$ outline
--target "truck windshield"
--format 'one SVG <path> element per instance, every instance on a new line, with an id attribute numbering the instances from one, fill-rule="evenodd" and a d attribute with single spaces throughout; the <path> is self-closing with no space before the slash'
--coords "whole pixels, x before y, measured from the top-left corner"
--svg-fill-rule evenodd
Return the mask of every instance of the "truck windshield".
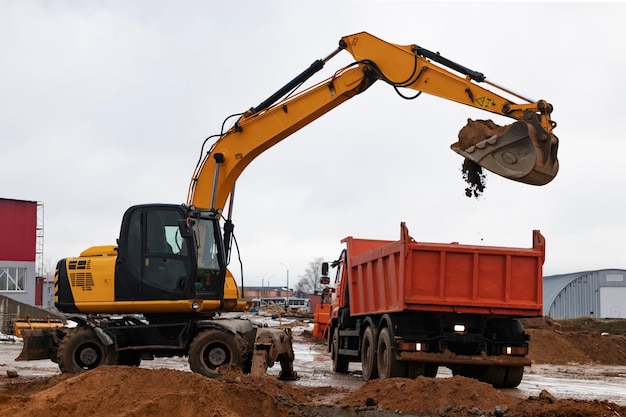
<path id="1" fill-rule="evenodd" d="M 197 221 L 195 227 L 197 243 L 198 265 L 198 270 L 220 270 L 218 248 L 216 240 L 215 225 L 215 220 L 203 219 L 199 218 Z"/>

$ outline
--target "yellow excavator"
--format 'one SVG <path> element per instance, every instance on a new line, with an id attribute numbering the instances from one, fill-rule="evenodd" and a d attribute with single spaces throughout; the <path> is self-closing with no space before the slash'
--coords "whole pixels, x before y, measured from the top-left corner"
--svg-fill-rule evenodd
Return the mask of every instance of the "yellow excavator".
<path id="1" fill-rule="evenodd" d="M 556 125 L 551 119 L 552 106 L 545 101 L 531 101 L 487 81 L 485 76 L 416 45 L 403 46 L 389 43 L 363 32 L 341 38 L 338 47 L 324 59 L 320 59 L 260 104 L 238 115 L 231 128 L 206 140 L 217 139 L 205 153 L 203 144 L 200 158 L 191 180 L 186 205 L 147 204 L 129 207 L 123 217 L 117 246 L 93 246 L 76 257 L 59 260 L 55 275 L 55 306 L 78 326 L 71 328 L 24 330 L 24 350 L 18 359 L 52 358 L 63 372 L 78 373 L 104 364 L 139 365 L 140 360 L 166 356 L 187 356 L 192 370 L 207 376 L 214 376 L 222 365 L 234 365 L 248 372 L 263 373 L 278 360 L 283 378 L 294 378 L 292 342 L 284 330 L 260 327 L 245 319 L 227 316 L 232 312 L 244 312 L 248 306 L 228 268 L 233 234 L 232 212 L 236 180 L 250 163 L 263 152 L 340 104 L 365 91 L 376 81 L 386 82 L 403 98 L 414 98 L 423 92 L 514 119 L 513 125 L 486 129 L 466 129 L 452 149 L 471 162 L 509 179 L 535 185 L 547 184 L 558 172 L 558 140 L 552 132 Z M 306 88 L 302 86 L 331 59 L 345 49 L 355 58 L 353 63 L 336 71 L 333 76 Z M 496 93 L 479 84 L 487 84 L 500 93 Z M 403 93 L 414 89 L 410 97 Z"/>

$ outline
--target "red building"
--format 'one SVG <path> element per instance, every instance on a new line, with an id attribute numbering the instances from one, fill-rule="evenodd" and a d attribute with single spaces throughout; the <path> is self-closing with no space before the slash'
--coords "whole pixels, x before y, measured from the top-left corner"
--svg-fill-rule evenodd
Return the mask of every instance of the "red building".
<path id="1" fill-rule="evenodd" d="M 35 267 L 37 255 L 38 203 L 33 201 L 16 200 L 0 198 L 0 294 L 10 297 L 18 301 L 34 305 L 36 292 Z"/>

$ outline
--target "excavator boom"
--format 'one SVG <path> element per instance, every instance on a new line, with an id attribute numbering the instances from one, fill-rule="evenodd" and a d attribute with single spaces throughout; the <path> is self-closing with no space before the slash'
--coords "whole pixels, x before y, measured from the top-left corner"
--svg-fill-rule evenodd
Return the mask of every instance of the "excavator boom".
<path id="1" fill-rule="evenodd" d="M 558 172 L 558 138 L 551 132 L 556 125 L 551 119 L 552 106 L 542 100 L 535 102 L 519 97 L 519 104 L 505 97 L 510 91 L 487 82 L 484 74 L 472 70 L 416 45 L 395 45 L 364 32 L 341 38 L 338 49 L 324 59 L 315 61 L 309 68 L 262 103 L 242 114 L 234 125 L 219 138 L 202 158 L 193 175 L 188 194 L 188 204 L 205 209 L 222 210 L 239 176 L 248 164 L 263 152 L 317 118 L 365 90 L 375 82 L 381 80 L 390 85 L 402 96 L 402 89 L 415 89 L 417 95 L 425 93 L 517 120 L 510 126 L 499 128 L 496 134 L 472 127 L 463 129 L 458 141 L 450 147 L 462 156 L 503 177 L 533 185 L 544 185 L 551 181 Z M 342 49 L 347 51 L 356 59 L 353 64 L 339 70 L 330 78 L 296 94 L 287 95 L 317 72 Z M 499 94 L 481 86 L 482 81 L 500 90 Z"/>

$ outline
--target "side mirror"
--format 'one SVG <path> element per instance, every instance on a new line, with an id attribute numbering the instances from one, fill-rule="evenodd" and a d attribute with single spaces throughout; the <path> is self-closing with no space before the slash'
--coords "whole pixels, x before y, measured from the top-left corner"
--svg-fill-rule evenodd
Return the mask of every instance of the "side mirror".
<path id="1" fill-rule="evenodd" d="M 320 282 L 322 285 L 326 285 L 330 284 L 330 279 L 328 275 L 329 271 L 329 266 L 328 262 L 323 262 L 321 265 L 321 275 Z"/>
<path id="2" fill-rule="evenodd" d="M 195 221 L 189 218 L 185 218 L 187 219 L 179 219 L 178 222 L 178 226 L 181 236 L 186 239 L 186 238 L 190 238 L 193 236 L 192 227 L 195 223 Z"/>

